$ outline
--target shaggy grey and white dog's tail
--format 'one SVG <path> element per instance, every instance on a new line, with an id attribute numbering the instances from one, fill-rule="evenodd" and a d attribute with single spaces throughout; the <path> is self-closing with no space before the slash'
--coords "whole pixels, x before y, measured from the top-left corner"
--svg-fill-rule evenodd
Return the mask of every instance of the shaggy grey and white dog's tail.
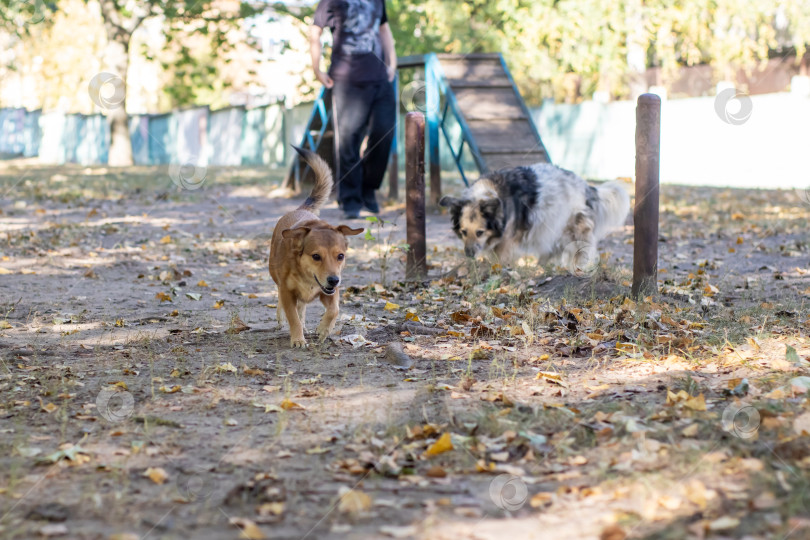
<path id="1" fill-rule="evenodd" d="M 601 185 L 596 188 L 598 196 L 594 209 L 595 215 L 595 235 L 597 239 L 603 238 L 615 230 L 621 227 L 625 224 L 630 207 L 630 197 L 626 189 L 621 181 L 613 181 Z"/>
<path id="2" fill-rule="evenodd" d="M 298 209 L 306 210 L 318 215 L 320 209 L 328 200 L 333 187 L 333 178 L 331 169 L 328 163 L 316 153 L 309 150 L 293 146 L 293 147 L 312 169 L 315 176 L 315 183 L 310 194 L 304 202 Z"/>

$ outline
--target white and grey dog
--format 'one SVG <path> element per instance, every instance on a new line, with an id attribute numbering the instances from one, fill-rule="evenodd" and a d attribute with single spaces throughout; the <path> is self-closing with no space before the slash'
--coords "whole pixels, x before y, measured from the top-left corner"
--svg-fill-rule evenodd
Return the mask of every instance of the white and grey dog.
<path id="1" fill-rule="evenodd" d="M 541 264 L 551 261 L 557 262 L 576 274 L 587 272 L 598 262 L 597 245 L 600 240 L 624 224 L 630 207 L 629 194 L 619 182 L 611 182 L 595 187 L 589 185 L 579 176 L 569 171 L 547 163 L 541 163 L 530 166 L 505 169 L 485 175 L 464 191 L 460 198 L 442 197 L 440 206 L 449 207 L 454 231 L 464 243 L 465 253 L 468 257 L 474 257 L 479 253 L 493 252 L 501 262 L 509 263 L 519 254 L 529 254 L 537 256 Z"/>

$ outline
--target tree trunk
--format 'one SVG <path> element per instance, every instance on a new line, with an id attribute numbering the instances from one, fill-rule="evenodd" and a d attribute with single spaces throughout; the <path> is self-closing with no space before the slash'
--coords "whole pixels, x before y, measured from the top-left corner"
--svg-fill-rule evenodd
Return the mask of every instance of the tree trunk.
<path id="1" fill-rule="evenodd" d="M 126 109 L 126 95 L 129 46 L 130 34 L 114 30 L 113 32 L 108 32 L 108 44 L 106 48 L 106 61 L 116 78 L 111 80 L 107 84 L 114 86 L 117 99 L 111 102 L 107 111 L 107 115 L 110 131 L 111 139 L 108 158 L 108 164 L 112 166 L 129 166 L 133 165 L 131 140 L 129 130 L 129 119 Z"/>
<path id="2" fill-rule="evenodd" d="M 105 110 L 110 128 L 111 140 L 108 157 L 108 164 L 114 166 L 129 166 L 133 165 L 131 142 L 126 107 L 127 77 L 130 41 L 134 31 L 149 13 L 137 15 L 126 11 L 114 0 L 99 0 L 107 38 L 105 57 L 106 64 L 112 73 L 103 75 L 100 86 L 95 90 L 100 94 L 95 101 Z M 111 99 L 109 92 L 113 90 Z"/>

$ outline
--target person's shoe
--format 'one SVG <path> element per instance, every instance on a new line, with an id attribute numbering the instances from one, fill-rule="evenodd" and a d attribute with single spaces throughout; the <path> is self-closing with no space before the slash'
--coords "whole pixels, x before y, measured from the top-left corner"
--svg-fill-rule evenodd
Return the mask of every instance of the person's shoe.
<path id="1" fill-rule="evenodd" d="M 343 214 L 343 219 L 359 219 L 359 210 L 345 210 Z"/>
<path id="2" fill-rule="evenodd" d="M 380 214 L 380 208 L 373 193 L 369 198 L 364 198 L 363 207 L 373 214 Z"/>

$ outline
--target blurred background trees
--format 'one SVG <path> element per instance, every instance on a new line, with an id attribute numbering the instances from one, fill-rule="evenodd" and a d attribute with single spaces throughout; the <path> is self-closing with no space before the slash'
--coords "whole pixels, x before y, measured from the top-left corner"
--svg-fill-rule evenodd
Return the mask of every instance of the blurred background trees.
<path id="1" fill-rule="evenodd" d="M 406 54 L 436 51 L 460 53 L 503 50 L 513 74 L 527 101 L 537 104 L 545 97 L 571 101 L 589 97 L 599 90 L 616 99 L 630 97 L 634 80 L 647 69 L 656 68 L 653 82 L 665 86 L 677 78 L 680 69 L 686 66 L 706 65 L 713 67 L 715 79 L 733 80 L 738 70 L 753 72 L 771 57 L 782 56 L 794 61 L 803 57 L 810 39 L 810 3 L 805 0 L 437 0 L 387 0 L 399 52 Z"/>
<path id="2" fill-rule="evenodd" d="M 155 79 L 155 70 L 147 74 L 137 68 L 150 69 L 142 63 L 136 63 L 137 69 L 130 69 L 133 53 L 141 60 L 159 63 L 162 72 L 171 75 L 159 84 L 150 84 L 144 89 L 147 93 L 164 94 L 166 107 L 189 105 L 199 101 L 206 90 L 228 88 L 228 82 L 217 78 L 220 67 L 217 63 L 228 63 L 234 50 L 251 44 L 252 38 L 240 30 L 240 22 L 259 13 L 249 3 L 232 0 L 167 0 L 61 0 L 47 4 L 39 0 L 1 0 L 3 27 L 12 52 L 2 67 L 8 72 L 17 72 L 20 87 L 18 95 L 34 92 L 28 101 L 38 101 L 41 107 L 55 106 L 69 111 L 103 109 L 109 120 L 111 139 L 109 161 L 110 165 L 132 165 L 127 98 L 131 94 L 130 79 Z M 140 39 L 134 40 L 135 33 L 143 27 Z M 99 85 L 98 74 L 104 74 Z"/>
<path id="3" fill-rule="evenodd" d="M 386 0 L 399 55 L 439 52 L 457 53 L 502 51 L 528 104 L 537 106 L 545 97 L 572 103 L 597 96 L 601 100 L 629 98 L 653 85 L 669 89 L 671 96 L 713 93 L 716 82 L 728 79 L 744 91 L 752 73 L 766 77 L 775 57 L 790 65 L 790 70 L 806 75 L 810 61 L 805 49 L 810 41 L 810 1 L 800 0 Z M 273 2 L 230 0 L 203 1 L 189 0 L 0 0 L 0 107 L 19 106 L 87 113 L 102 111 L 88 91 L 91 78 L 105 71 L 119 76 L 124 87 L 123 106 L 106 111 L 120 131 L 126 124 L 126 113 L 164 112 L 175 107 L 262 104 L 282 100 L 289 105 L 310 98 L 316 87 L 312 79 L 305 32 L 316 2 L 306 1 Z M 699 85 L 682 83 L 690 68 L 702 78 Z"/>

